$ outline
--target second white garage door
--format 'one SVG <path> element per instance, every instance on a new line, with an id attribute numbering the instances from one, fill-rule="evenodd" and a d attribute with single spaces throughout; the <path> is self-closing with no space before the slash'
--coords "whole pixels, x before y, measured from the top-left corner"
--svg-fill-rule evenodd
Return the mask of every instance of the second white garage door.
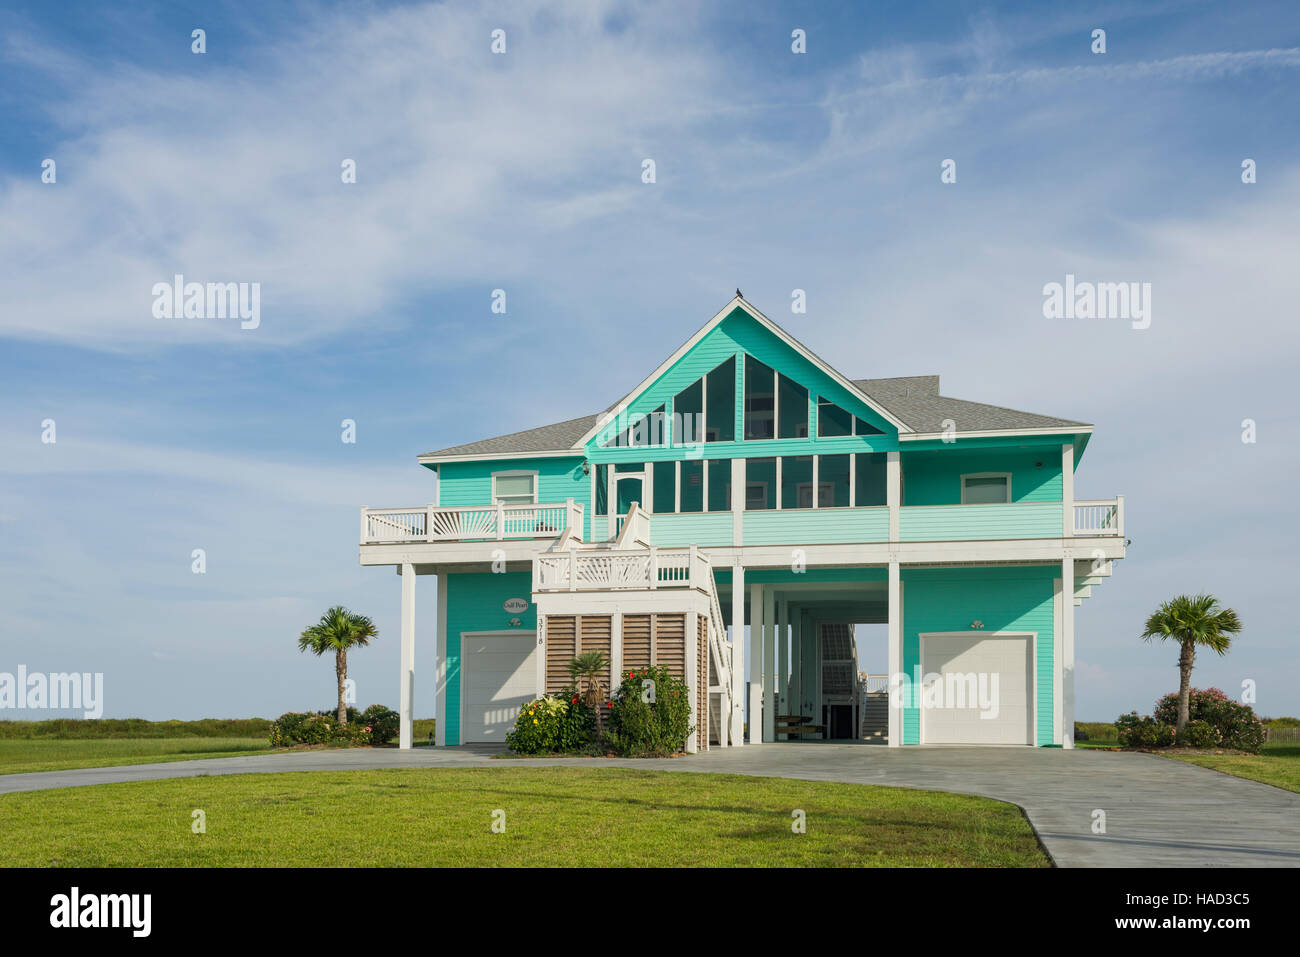
<path id="1" fill-rule="evenodd" d="M 464 720 L 462 740 L 466 743 L 503 743 L 523 705 L 534 699 L 537 691 L 536 636 L 534 632 L 512 632 L 508 634 L 462 634 L 462 693 L 464 697 Z"/>
<path id="2" fill-rule="evenodd" d="M 985 636 L 931 634 L 922 636 L 921 645 L 923 675 L 942 675 L 942 695 L 936 695 L 935 706 L 921 708 L 921 730 L 923 743 L 976 744 L 1032 744 L 1034 740 L 1032 704 L 1033 697 L 1033 635 L 1022 634 Z M 983 677 L 986 701 L 992 697 L 992 675 L 997 676 L 996 710 L 984 707 L 970 692 L 977 689 Z M 952 693 L 959 688 L 964 692 L 963 697 Z"/>

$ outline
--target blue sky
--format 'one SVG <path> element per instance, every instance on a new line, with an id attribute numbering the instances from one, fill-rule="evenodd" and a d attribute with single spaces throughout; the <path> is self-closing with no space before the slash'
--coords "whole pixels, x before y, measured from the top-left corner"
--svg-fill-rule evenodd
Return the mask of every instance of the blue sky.
<path id="1" fill-rule="evenodd" d="M 1176 687 L 1176 653 L 1137 640 L 1145 615 L 1175 592 L 1210 590 L 1241 613 L 1247 629 L 1226 659 L 1200 658 L 1193 682 L 1234 691 L 1254 679 L 1262 714 L 1300 713 L 1300 665 L 1289 599 L 1297 535 L 1296 271 L 1300 198 L 1300 16 L 1290 3 L 1094 3 L 719 4 L 134 4 L 6 4 L 0 12 L 0 595 L 0 671 L 104 671 L 106 716 L 181 717 L 265 715 L 330 704 L 333 664 L 299 656 L 295 636 L 333 602 L 372 614 L 382 639 L 350 660 L 361 701 L 397 702 L 398 578 L 357 564 L 357 506 L 429 502 L 434 478 L 414 462 L 419 452 L 595 412 L 635 384 L 742 287 L 748 299 L 853 378 L 940 373 L 946 394 L 1094 422 L 1097 430 L 1076 478 L 1079 499 L 1127 495 L 1130 556 L 1078 611 L 1078 718 L 1108 719 Z M 1042 286 L 1066 276 L 1153 284 L 1152 325 L 1043 319 Z M 262 283 L 262 324 L 153 318 L 150 288 L 172 276 Z M 433 587 L 421 588 L 420 713 L 431 715 Z M 808 314 L 790 314 L 793 288 L 807 290 Z M 490 313 L 492 289 L 507 290 L 507 315 Z M 342 159 L 357 160 L 357 184 L 340 183 Z M 357 421 L 357 444 L 339 441 L 341 419 Z M 506 30 L 507 55 L 491 55 L 489 34 Z M 807 54 L 790 53 L 792 29 L 807 31 Z M 957 161 L 957 183 L 940 184 L 940 162 Z M 190 53 L 192 29 L 206 30 L 207 54 Z M 206 550 L 207 574 L 190 573 L 192 549 Z M 1256 160 L 1258 183 L 1241 183 L 1242 159 Z M 1241 443 L 1242 419 L 1257 421 L 1258 442 Z M 1106 29 L 1106 53 L 1090 52 L 1092 29 Z M 44 158 L 56 159 L 57 183 L 40 182 Z M 656 160 L 657 183 L 639 181 L 645 157 Z M 41 443 L 42 420 L 56 420 L 57 443 Z"/>

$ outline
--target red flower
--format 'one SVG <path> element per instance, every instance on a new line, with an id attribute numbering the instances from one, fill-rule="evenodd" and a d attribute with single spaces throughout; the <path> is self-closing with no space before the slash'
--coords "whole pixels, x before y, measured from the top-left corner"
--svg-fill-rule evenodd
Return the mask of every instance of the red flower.
<path id="1" fill-rule="evenodd" d="M 578 698 L 576 697 L 575 696 L 572 700 L 572 703 L 576 703 L 578 702 Z"/>
<path id="2" fill-rule="evenodd" d="M 607 702 L 607 707 L 612 709 L 612 702 Z"/>

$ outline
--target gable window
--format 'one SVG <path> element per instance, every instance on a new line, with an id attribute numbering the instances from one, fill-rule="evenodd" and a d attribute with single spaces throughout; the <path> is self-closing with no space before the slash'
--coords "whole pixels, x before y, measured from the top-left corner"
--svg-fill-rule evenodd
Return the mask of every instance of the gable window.
<path id="1" fill-rule="evenodd" d="M 808 420 L 809 392 L 806 388 L 783 375 L 778 374 L 777 379 L 778 415 L 777 421 L 778 437 L 784 439 L 809 437 Z"/>
<path id="2" fill-rule="evenodd" d="M 730 442 L 736 439 L 736 363 L 734 356 L 718 366 L 705 377 L 705 398 L 706 412 L 705 416 L 706 442 Z"/>
<path id="3" fill-rule="evenodd" d="M 492 504 L 535 504 L 537 500 L 537 472 L 508 471 L 492 473 Z"/>
<path id="4" fill-rule="evenodd" d="M 974 473 L 961 476 L 961 484 L 962 504 L 993 504 L 1010 502 L 1011 482 L 1010 473 Z"/>
<path id="5" fill-rule="evenodd" d="M 860 417 L 854 415 L 840 406 L 823 397 L 818 397 L 818 437 L 834 437 L 884 435 L 883 431 Z"/>
<path id="6" fill-rule="evenodd" d="M 747 354 L 745 362 L 744 401 L 744 436 L 745 440 L 758 439 L 770 439 L 775 437 L 775 370 Z"/>
<path id="7" fill-rule="evenodd" d="M 664 436 L 665 406 L 662 405 L 649 414 L 639 418 L 621 432 L 603 444 L 602 448 L 621 447 L 657 446 L 663 444 Z"/>
<path id="8" fill-rule="evenodd" d="M 703 441 L 704 379 L 701 378 L 675 396 L 673 402 L 673 442 L 677 445 L 688 445 Z"/>

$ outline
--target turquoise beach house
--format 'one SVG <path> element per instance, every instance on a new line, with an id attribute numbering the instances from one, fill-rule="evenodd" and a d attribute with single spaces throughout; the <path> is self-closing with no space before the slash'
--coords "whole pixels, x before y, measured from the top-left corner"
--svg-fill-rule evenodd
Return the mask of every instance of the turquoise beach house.
<path id="1" fill-rule="evenodd" d="M 402 508 L 363 508 L 360 564 L 395 567 L 401 582 L 401 747 L 410 747 L 412 709 L 436 707 L 438 745 L 502 742 L 523 703 L 568 684 L 567 662 L 580 651 L 601 650 L 610 660 L 607 688 L 619 674 L 654 663 L 678 673 L 691 686 L 696 728 L 688 750 L 787 740 L 866 740 L 894 746 L 929 744 L 1073 746 L 1075 608 L 1125 554 L 1123 498 L 1076 500 L 1075 472 L 1093 431 L 1087 423 L 947 397 L 937 375 L 852 380 L 807 349 L 738 295 L 613 406 L 583 417 L 428 453 L 418 463 L 438 474 L 432 503 Z M 436 615 L 419 630 L 434 633 L 434 687 L 416 687 L 417 582 L 436 576 Z"/>

